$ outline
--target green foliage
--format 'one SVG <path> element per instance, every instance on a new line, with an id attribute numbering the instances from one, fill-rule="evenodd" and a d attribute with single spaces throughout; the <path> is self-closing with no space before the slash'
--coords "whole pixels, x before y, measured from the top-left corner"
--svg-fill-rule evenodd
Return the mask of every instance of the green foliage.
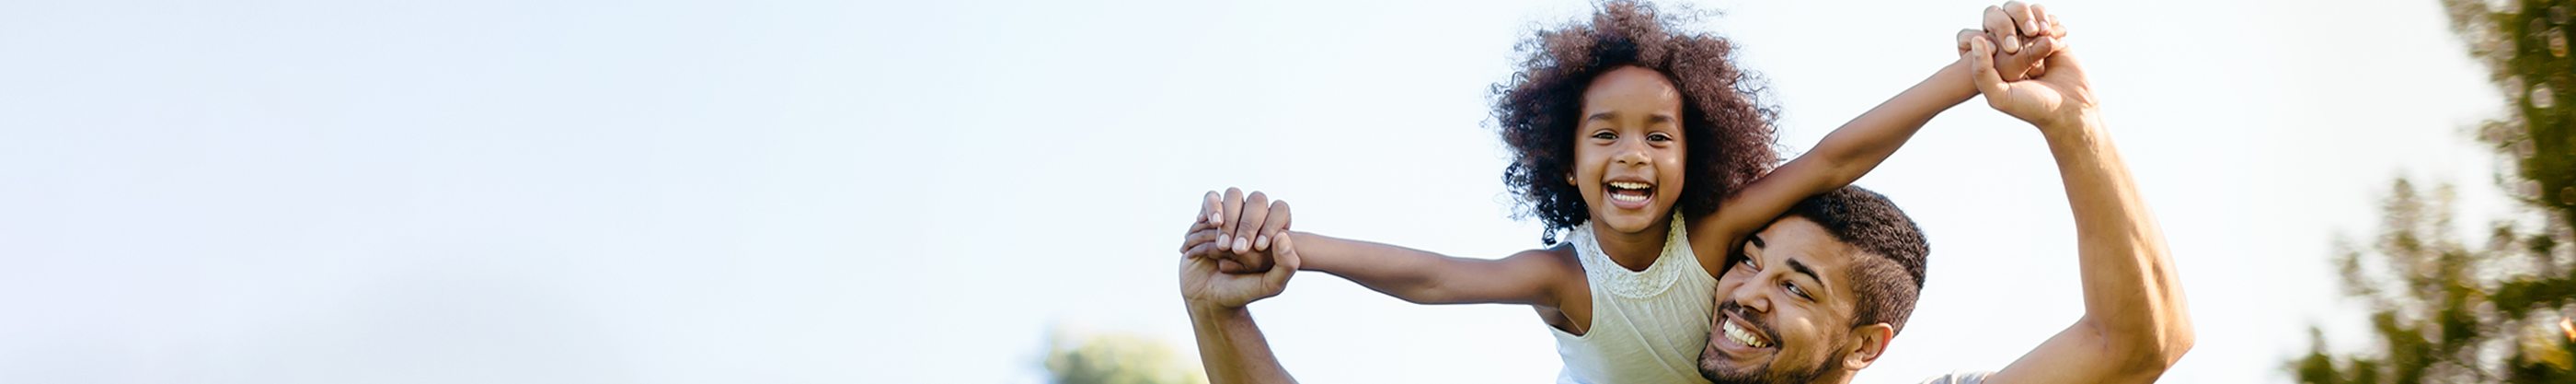
<path id="1" fill-rule="evenodd" d="M 2506 117 L 2482 123 L 2473 133 L 2500 156 L 2497 182 L 2540 228 L 2520 228 L 2514 219 L 2493 223 L 2486 244 L 2476 250 L 2462 244 L 2453 233 L 2450 186 L 2419 190 L 2406 180 L 2397 180 L 2382 208 L 2382 232 L 2366 250 L 2341 240 L 2335 257 L 2349 295 L 2368 300 L 2378 349 L 2340 355 L 2330 352 L 2314 329 L 2311 353 L 2289 362 L 2289 369 L 2303 384 L 2461 382 L 2576 383 L 2576 324 L 2567 320 L 2576 313 L 2576 255 L 2570 252 L 2571 207 L 2576 201 L 2576 109 L 2576 62 L 2570 58 L 2571 8 L 2576 0 L 2442 0 L 2454 33 L 2469 44 L 2469 53 L 2492 70 L 2490 78 L 2513 105 Z"/>
<path id="2" fill-rule="evenodd" d="M 1051 337 L 1048 355 L 1044 363 L 1054 384 L 1204 384 L 1206 376 L 1196 368 L 1196 359 L 1182 359 L 1166 344 L 1136 335 L 1113 333 L 1094 335 L 1074 340 L 1065 331 L 1059 330 Z"/>

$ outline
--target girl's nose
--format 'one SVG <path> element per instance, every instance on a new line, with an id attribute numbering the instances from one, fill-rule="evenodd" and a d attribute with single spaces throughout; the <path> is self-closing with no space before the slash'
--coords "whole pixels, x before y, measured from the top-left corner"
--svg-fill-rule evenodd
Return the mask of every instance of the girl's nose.
<path id="1" fill-rule="evenodd" d="M 1638 148 L 1635 144 L 1621 147 L 1622 152 L 1613 158 L 1617 163 L 1623 165 L 1640 165 L 1648 163 L 1648 158 L 1642 148 Z"/>

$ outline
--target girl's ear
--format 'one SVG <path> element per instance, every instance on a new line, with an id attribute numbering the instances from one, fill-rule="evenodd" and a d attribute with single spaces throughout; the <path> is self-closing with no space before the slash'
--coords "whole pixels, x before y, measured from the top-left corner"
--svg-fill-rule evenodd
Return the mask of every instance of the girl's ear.
<path id="1" fill-rule="evenodd" d="M 1565 183 L 1570 186 L 1577 185 L 1577 183 L 1573 174 L 1570 172 L 1565 175 Z"/>

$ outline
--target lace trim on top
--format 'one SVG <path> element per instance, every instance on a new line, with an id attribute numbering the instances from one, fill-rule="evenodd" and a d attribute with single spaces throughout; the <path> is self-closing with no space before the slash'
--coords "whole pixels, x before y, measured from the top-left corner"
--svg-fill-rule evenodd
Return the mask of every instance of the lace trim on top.
<path id="1" fill-rule="evenodd" d="M 1687 244 L 1683 219 L 1677 214 L 1673 216 L 1664 247 L 1655 261 L 1645 271 L 1631 271 L 1615 262 L 1602 251 L 1593 237 L 1592 223 L 1588 222 L 1574 229 L 1571 240 L 1575 243 L 1579 259 L 1593 287 L 1606 289 L 1612 293 L 1627 298 L 1644 298 L 1658 294 L 1669 288 L 1685 269 L 1675 258 L 1695 258 Z"/>

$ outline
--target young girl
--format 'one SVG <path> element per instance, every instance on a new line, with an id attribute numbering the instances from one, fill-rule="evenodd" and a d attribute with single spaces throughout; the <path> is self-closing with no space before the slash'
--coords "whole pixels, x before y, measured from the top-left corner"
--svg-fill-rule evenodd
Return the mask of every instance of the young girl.
<path id="1" fill-rule="evenodd" d="M 1190 257 L 1219 257 L 1231 271 L 1267 270 L 1272 239 L 1295 246 L 1292 267 L 1335 274 L 1406 301 L 1423 304 L 1506 303 L 1530 305 L 1554 331 L 1565 366 L 1559 381 L 1605 383 L 1703 383 L 1696 360 L 1709 338 L 1715 281 L 1747 235 L 1760 229 L 1802 198 L 1848 184 L 1885 159 L 1936 113 L 1976 96 L 1964 58 L 1831 133 L 1809 153 L 1773 170 L 1771 112 L 1755 99 L 1755 90 L 1729 59 L 1732 46 L 1721 38 L 1668 31 L 1680 21 L 1638 2 L 1605 3 L 1588 22 L 1540 33 L 1522 47 L 1531 54 L 1513 80 L 1501 89 L 1495 114 L 1516 160 L 1504 177 L 1529 213 L 1548 224 L 1542 240 L 1553 247 L 1525 251 L 1499 259 L 1458 258 L 1394 246 L 1284 230 L 1286 205 L 1265 206 L 1264 195 L 1211 194 L 1183 249 Z M 2002 68 L 2029 68 L 2031 60 L 2053 50 L 2053 39 L 2042 35 L 2025 54 L 1997 61 Z M 1754 346 L 1768 343 L 1752 335 Z"/>

